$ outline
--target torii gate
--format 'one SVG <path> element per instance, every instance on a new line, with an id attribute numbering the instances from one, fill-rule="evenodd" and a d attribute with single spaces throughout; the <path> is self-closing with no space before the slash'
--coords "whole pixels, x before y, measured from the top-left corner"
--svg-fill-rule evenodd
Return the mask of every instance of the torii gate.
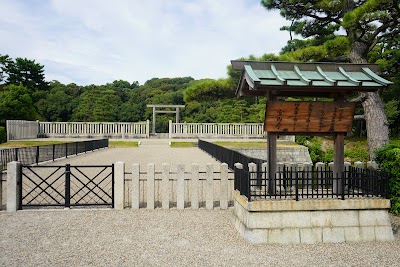
<path id="1" fill-rule="evenodd" d="M 176 123 L 179 123 L 180 118 L 179 113 L 179 109 L 185 107 L 185 105 L 170 105 L 154 104 L 150 104 L 146 106 L 152 108 L 153 108 L 153 112 L 152 129 L 152 134 L 155 134 L 156 132 L 156 113 L 175 113 L 176 115 Z M 163 109 L 167 109 L 165 110 L 157 110 L 158 108 Z M 171 108 L 175 108 L 175 110 L 171 110 Z"/>
<path id="2" fill-rule="evenodd" d="M 375 74 L 378 65 L 370 64 L 321 63 L 267 62 L 232 60 L 231 63 L 234 70 L 243 71 L 236 92 L 237 96 L 267 96 L 264 129 L 267 133 L 267 154 L 269 183 L 268 190 L 270 194 L 275 194 L 275 177 L 277 166 L 276 158 L 277 154 L 277 134 L 318 135 L 334 135 L 334 173 L 340 176 L 344 170 L 344 137 L 347 132 L 351 131 L 355 108 L 355 102 L 345 102 L 347 96 L 354 92 L 374 92 L 393 83 Z M 304 97 L 334 98 L 333 102 L 313 101 L 283 101 L 278 98 L 287 96 Z M 335 184 L 333 190 L 337 194 L 344 189 L 342 184 Z"/>

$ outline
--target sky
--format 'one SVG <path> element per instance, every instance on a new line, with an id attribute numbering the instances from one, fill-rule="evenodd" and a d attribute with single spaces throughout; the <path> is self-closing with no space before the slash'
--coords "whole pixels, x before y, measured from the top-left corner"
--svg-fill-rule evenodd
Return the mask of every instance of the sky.
<path id="1" fill-rule="evenodd" d="M 251 55 L 260 56 L 265 53 L 278 53 L 289 38 L 289 34 L 278 29 L 289 23 L 279 16 L 279 11 L 268 11 L 262 7 L 259 0 L 0 0 L 0 41 L 0 55 L 8 55 L 14 59 L 18 57 L 30 59 L 44 65 L 46 81 L 56 80 L 64 84 L 73 83 L 80 85 L 103 84 L 122 79 L 131 83 L 137 80 L 141 84 L 152 78 L 176 77 L 211 78 L 215 79 L 227 77 L 226 66 L 230 64 L 230 60 Z"/>

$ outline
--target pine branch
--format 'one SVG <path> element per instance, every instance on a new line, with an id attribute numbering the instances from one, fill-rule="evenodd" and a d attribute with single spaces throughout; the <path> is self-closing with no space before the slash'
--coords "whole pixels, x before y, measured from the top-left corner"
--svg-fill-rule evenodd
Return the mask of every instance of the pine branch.
<path id="1" fill-rule="evenodd" d="M 349 102 L 354 102 L 361 103 L 365 101 L 367 97 L 368 96 L 364 93 L 360 93 L 358 97 L 354 98 L 349 100 Z"/>

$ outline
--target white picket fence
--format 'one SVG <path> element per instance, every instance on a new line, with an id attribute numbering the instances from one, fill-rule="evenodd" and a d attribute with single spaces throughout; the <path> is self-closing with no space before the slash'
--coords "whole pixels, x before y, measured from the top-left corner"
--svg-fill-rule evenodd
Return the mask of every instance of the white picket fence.
<path id="1" fill-rule="evenodd" d="M 169 124 L 169 138 L 237 138 L 262 138 L 266 136 L 266 132 L 264 132 L 264 123 L 173 123 L 170 119 Z M 295 136 L 291 135 L 282 135 L 277 139 L 285 141 L 295 141 Z"/>
<path id="2" fill-rule="evenodd" d="M 263 123 L 173 123 L 170 120 L 169 125 L 169 138 L 196 138 L 203 137 L 201 138 L 220 137 L 231 137 L 260 138 L 264 137 L 264 128 Z"/>
<path id="3" fill-rule="evenodd" d="M 78 137 L 89 138 L 93 137 L 98 138 L 150 138 L 150 121 L 142 122 L 40 122 L 7 120 L 7 124 L 8 140 L 16 140 L 29 138 L 46 137 L 71 138 Z M 168 136 L 170 139 L 175 138 L 263 138 L 265 135 L 263 123 L 174 123 L 169 120 L 169 131 Z M 294 136 L 278 136 L 279 140 L 294 141 Z"/>
<path id="4" fill-rule="evenodd" d="M 7 141 L 16 140 L 37 138 L 38 137 L 39 127 L 39 121 L 14 120 L 7 120 L 6 122 L 7 136 Z"/>
<path id="5" fill-rule="evenodd" d="M 182 209 L 186 208 L 197 209 L 201 208 L 212 209 L 216 208 L 225 209 L 232 205 L 233 179 L 233 172 L 228 170 L 228 165 L 223 162 L 218 170 L 214 170 L 214 165 L 208 163 L 205 171 L 200 171 L 201 167 L 206 167 L 195 164 L 190 165 L 190 170 L 186 169 L 185 165 L 178 165 L 173 172 L 169 164 L 162 164 L 162 171 L 156 171 L 155 164 L 148 164 L 145 170 L 141 170 L 139 164 L 132 164 L 132 172 L 126 172 L 125 167 L 125 163 L 118 161 L 115 165 L 115 209 L 129 208 L 136 209 L 142 208 L 153 209 L 157 208 L 168 209 L 173 208 Z"/>
<path id="6" fill-rule="evenodd" d="M 86 137 L 119 138 L 148 138 L 150 133 L 149 130 L 149 120 L 145 122 L 72 122 L 39 122 L 39 135 L 47 137 Z"/>

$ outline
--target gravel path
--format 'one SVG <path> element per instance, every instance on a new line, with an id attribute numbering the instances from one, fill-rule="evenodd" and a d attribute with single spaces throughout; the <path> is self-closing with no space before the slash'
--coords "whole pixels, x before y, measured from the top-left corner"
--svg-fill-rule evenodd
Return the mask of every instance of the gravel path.
<path id="1" fill-rule="evenodd" d="M 140 146 L 136 148 L 110 148 L 92 152 L 76 157 L 74 156 L 67 159 L 62 159 L 50 164 L 51 165 L 56 165 L 69 163 L 72 164 L 88 165 L 97 164 L 110 164 L 119 161 L 125 162 L 127 171 L 131 171 L 131 165 L 134 163 L 139 163 L 145 170 L 148 163 L 154 163 L 156 167 L 156 171 L 162 171 L 162 163 L 169 163 L 172 169 L 174 170 L 178 164 L 185 164 L 188 169 L 192 163 L 198 163 L 201 170 L 205 170 L 208 163 L 212 164 L 216 169 L 221 164 L 207 154 L 195 147 L 183 148 L 171 148 L 168 144 L 168 140 L 144 140 Z"/>
<path id="2" fill-rule="evenodd" d="M 182 211 L 174 210 L 141 210 L 137 211 L 127 210 L 120 211 L 112 210 L 63 210 L 61 211 L 22 211 L 15 213 L 0 212 L 0 221 L 2 228 L 0 235 L 0 266 L 270 266 L 399 266 L 400 258 L 400 240 L 398 235 L 395 242 L 377 243 L 299 245 L 247 245 L 231 224 L 232 210 L 197 211 L 187 210 Z"/>
<path id="3" fill-rule="evenodd" d="M 277 266 L 400 266 L 400 235 L 396 232 L 396 239 L 392 242 L 378 243 L 295 245 L 249 245 L 240 236 L 232 224 L 232 210 L 208 210 L 202 209 L 195 211 L 188 209 L 181 211 L 175 209 L 167 210 L 156 209 L 151 211 L 143 209 L 136 211 L 126 209 L 121 211 L 113 210 L 43 210 L 39 211 L 25 210 L 14 213 L 0 212 L 0 266 L 266 266 L 270 265 Z M 165 143 L 155 144 L 148 143 L 138 148 L 120 149 L 107 149 L 68 159 L 58 161 L 53 164 L 107 164 L 120 160 L 129 165 L 134 162 L 145 164 L 153 161 L 157 165 L 167 162 L 174 166 L 180 163 L 189 164 L 195 162 L 202 164 L 210 163 L 218 165 L 212 158 L 195 148 L 169 148 Z M 400 218 L 391 216 L 393 224 L 400 225 Z"/>

